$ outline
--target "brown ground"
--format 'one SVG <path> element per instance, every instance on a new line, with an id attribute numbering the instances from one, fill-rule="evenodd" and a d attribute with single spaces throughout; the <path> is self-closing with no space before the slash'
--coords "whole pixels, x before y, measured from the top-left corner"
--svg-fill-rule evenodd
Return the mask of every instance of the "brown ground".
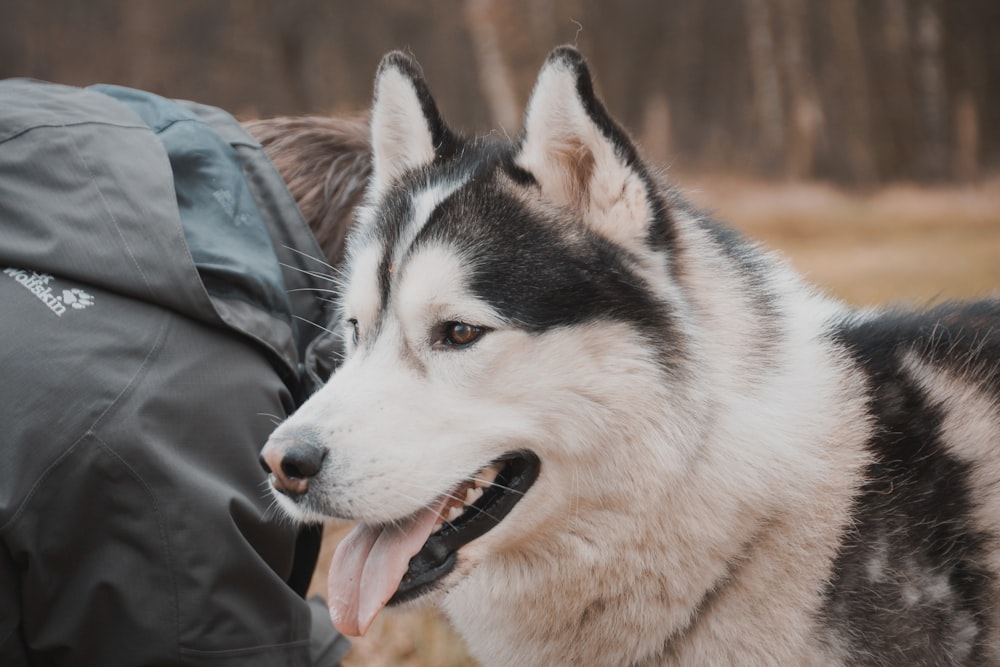
<path id="1" fill-rule="evenodd" d="M 847 193 L 822 184 L 764 185 L 719 179 L 683 179 L 689 198 L 785 256 L 813 282 L 827 289 L 830 293 L 858 306 L 897 302 L 921 303 L 948 298 L 962 298 L 1000 294 L 1000 180 L 962 188 L 937 189 L 897 186 L 862 195 Z M 466 654 L 462 642 L 434 611 L 393 615 L 383 613 L 365 638 L 358 640 L 344 667 L 474 667 L 475 663 Z M 314 592 L 325 593 L 326 570 L 332 546 L 346 530 L 332 526 L 313 584 Z"/>

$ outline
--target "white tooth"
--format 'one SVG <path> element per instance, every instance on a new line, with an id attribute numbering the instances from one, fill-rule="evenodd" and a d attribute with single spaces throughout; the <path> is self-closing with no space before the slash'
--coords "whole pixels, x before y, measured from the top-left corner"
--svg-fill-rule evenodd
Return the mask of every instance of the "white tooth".
<path id="1" fill-rule="evenodd" d="M 466 505 L 471 505 L 477 501 L 484 493 L 483 488 L 477 488 L 471 487 L 466 491 L 465 502 Z"/>
<path id="2" fill-rule="evenodd" d="M 499 469 L 495 466 L 490 466 L 477 473 L 475 481 L 475 486 L 481 488 L 491 486 L 499 473 Z"/>
<path id="3" fill-rule="evenodd" d="M 464 508 L 459 506 L 454 506 L 449 509 L 447 516 L 447 521 L 452 522 L 464 513 Z"/>

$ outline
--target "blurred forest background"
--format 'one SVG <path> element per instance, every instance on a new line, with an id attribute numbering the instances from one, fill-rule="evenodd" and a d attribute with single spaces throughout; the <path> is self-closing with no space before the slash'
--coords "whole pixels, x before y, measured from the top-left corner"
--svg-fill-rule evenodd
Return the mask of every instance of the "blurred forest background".
<path id="1" fill-rule="evenodd" d="M 375 0 L 0 0 L 0 77 L 25 76 L 77 85 L 115 83 L 220 106 L 241 118 L 308 113 L 357 113 L 369 107 L 373 75 L 384 52 L 407 48 L 419 61 L 446 118 L 455 129 L 480 133 L 499 127 L 514 136 L 540 64 L 554 45 L 575 43 L 589 60 L 608 109 L 629 129 L 650 161 L 666 167 L 692 199 L 779 251 L 825 290 L 858 305 L 996 294 L 1000 277 L 1000 0 Z M 459 639 L 431 612 L 382 617 L 349 657 L 347 667 L 467 667 L 473 664 Z M 344 526 L 331 524 L 312 591 L 325 594 L 326 564 Z"/>
<path id="2" fill-rule="evenodd" d="M 513 135 L 519 128 L 521 111 L 543 58 L 554 45 L 576 43 L 589 59 L 609 108 L 639 138 L 648 157 L 686 169 L 801 178 L 820 178 L 858 186 L 905 180 L 928 182 L 969 181 L 1000 168 L 1000 1 L 991 0 L 435 0 L 170 0 L 0 0 L 0 77 L 27 76 L 74 84 L 117 83 L 214 104 L 244 116 L 362 110 L 369 102 L 373 72 L 384 51 L 408 48 L 422 65 L 446 117 L 458 128 L 479 132 L 500 125 Z"/>

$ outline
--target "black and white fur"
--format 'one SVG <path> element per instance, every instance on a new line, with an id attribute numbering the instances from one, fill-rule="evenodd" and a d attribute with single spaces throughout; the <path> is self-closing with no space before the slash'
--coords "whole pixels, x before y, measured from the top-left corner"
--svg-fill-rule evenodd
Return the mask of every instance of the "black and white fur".
<path id="1" fill-rule="evenodd" d="M 554 50 L 539 74 L 519 141 L 462 138 L 446 127 L 415 65 L 403 54 L 387 55 L 378 73 L 372 119 L 374 174 L 348 250 L 341 301 L 347 356 L 332 380 L 278 430 L 273 442 L 311 442 L 325 453 L 304 494 L 282 503 L 300 519 L 329 515 L 384 525 L 411 515 L 508 451 L 531 450 L 542 462 L 537 480 L 503 522 L 459 550 L 457 565 L 427 596 L 444 610 L 483 665 L 1000 665 L 1000 305 L 995 301 L 942 305 L 926 312 L 854 311 L 815 292 L 779 259 L 692 209 L 658 180 L 595 95 L 587 66 L 575 49 Z M 441 332 L 455 322 L 475 327 L 480 335 L 469 345 L 456 345 Z"/>

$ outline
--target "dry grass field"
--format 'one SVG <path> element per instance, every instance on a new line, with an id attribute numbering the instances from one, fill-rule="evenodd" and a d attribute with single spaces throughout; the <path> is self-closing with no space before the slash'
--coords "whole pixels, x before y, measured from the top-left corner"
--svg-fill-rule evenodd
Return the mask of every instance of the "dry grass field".
<path id="1" fill-rule="evenodd" d="M 1000 293 L 1000 179 L 962 188 L 931 189 L 899 185 L 864 194 L 850 194 L 825 185 L 807 184 L 765 185 L 716 178 L 682 180 L 690 199 L 785 256 L 795 267 L 833 295 L 859 306 L 893 303 L 922 304 L 943 299 L 982 296 Z M 433 611 L 381 616 L 366 637 L 357 641 L 345 667 L 473 667 L 476 663 L 467 656 L 461 641 Z M 347 528 L 331 526 L 312 589 L 317 593 L 325 594 L 326 570 L 333 544 Z"/>
<path id="2" fill-rule="evenodd" d="M 846 193 L 825 185 L 798 184 L 762 186 L 739 181 L 710 181 L 690 184 L 689 196 L 748 234 L 784 254 L 799 271 L 831 294 L 858 306 L 898 302 L 919 303 L 950 298 L 965 298 L 1000 293 L 1000 179 L 972 186 L 935 189 L 899 185 L 862 195 Z"/>

